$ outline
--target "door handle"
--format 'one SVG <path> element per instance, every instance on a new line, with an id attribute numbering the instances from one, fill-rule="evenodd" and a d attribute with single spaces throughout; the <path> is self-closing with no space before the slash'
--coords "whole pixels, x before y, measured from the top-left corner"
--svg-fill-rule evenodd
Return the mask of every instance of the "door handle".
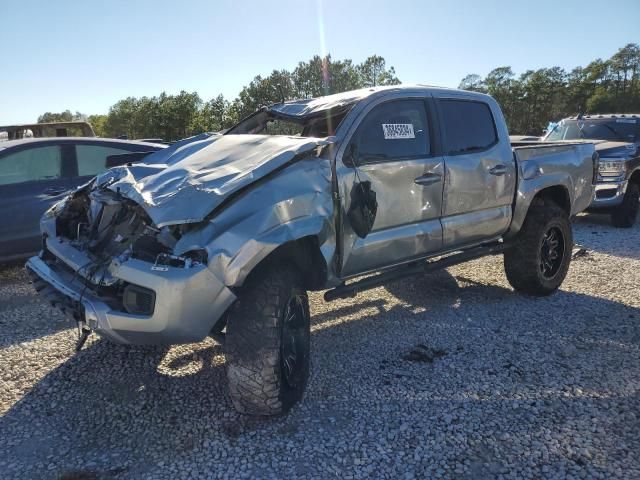
<path id="1" fill-rule="evenodd" d="M 493 167 L 488 170 L 491 175 L 500 176 L 501 176 L 507 173 L 507 167 L 504 165 L 500 164 Z"/>
<path id="2" fill-rule="evenodd" d="M 440 174 L 432 173 L 427 173 L 413 180 L 415 183 L 422 186 L 429 186 L 439 182 L 442 180 L 442 176 Z"/>
<path id="3" fill-rule="evenodd" d="M 66 188 L 60 187 L 51 187 L 46 189 L 42 192 L 46 195 L 51 196 L 55 196 L 66 192 L 67 190 Z"/>

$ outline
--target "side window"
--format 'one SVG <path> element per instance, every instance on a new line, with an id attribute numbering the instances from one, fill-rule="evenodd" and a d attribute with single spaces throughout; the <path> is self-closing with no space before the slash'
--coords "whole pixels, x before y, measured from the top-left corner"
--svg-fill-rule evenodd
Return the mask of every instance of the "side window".
<path id="1" fill-rule="evenodd" d="M 369 112 L 362 122 L 355 135 L 355 142 L 357 146 L 358 156 L 364 161 L 385 160 L 427 156 L 430 152 L 430 142 L 425 103 L 420 100 L 399 100 L 378 105 Z"/>
<path id="2" fill-rule="evenodd" d="M 62 158 L 60 146 L 51 145 L 21 150 L 14 153 L 10 153 L 0 158 L 0 185 L 16 184 L 31 181 L 38 181 L 62 178 Z"/>
<path id="3" fill-rule="evenodd" d="M 445 151 L 449 154 L 455 154 L 485 149 L 498 141 L 493 117 L 489 106 L 483 102 L 460 100 L 440 100 L 438 104 L 442 115 L 445 141 Z"/>
<path id="4" fill-rule="evenodd" d="M 130 153 L 130 150 L 103 146 L 99 145 L 93 145 L 81 144 L 76 146 L 76 152 L 78 167 L 78 176 L 94 176 L 106 170 L 106 160 L 108 156 Z"/>

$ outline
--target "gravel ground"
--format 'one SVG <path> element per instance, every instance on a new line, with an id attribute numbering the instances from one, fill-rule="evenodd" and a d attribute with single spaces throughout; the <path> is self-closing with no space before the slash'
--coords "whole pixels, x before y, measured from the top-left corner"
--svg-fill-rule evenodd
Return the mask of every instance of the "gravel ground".
<path id="1" fill-rule="evenodd" d="M 373 290 L 354 299 L 325 304 L 318 293 L 310 295 L 312 314 L 312 376 L 304 401 L 285 417 L 270 419 L 242 418 L 231 409 L 224 379 L 224 355 L 214 340 L 166 349 L 116 346 L 93 337 L 79 354 L 74 354 L 75 329 L 37 298 L 18 266 L 0 271 L 0 475 L 4 478 L 86 479 L 103 478 L 363 478 L 640 478 L 640 227 L 620 231 L 609 226 L 606 216 L 580 216 L 575 223 L 575 238 L 588 252 L 574 261 L 561 291 L 547 299 L 529 298 L 514 293 L 505 280 L 501 257 L 482 259 L 435 274 Z M 420 343 L 427 346 L 434 361 L 420 361 Z"/>

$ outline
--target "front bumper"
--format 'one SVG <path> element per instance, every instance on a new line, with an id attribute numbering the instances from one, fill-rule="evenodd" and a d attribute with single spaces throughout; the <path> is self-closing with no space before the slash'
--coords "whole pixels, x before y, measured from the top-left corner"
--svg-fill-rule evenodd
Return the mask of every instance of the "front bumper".
<path id="1" fill-rule="evenodd" d="M 611 182 L 604 182 L 596 184 L 594 197 L 588 209 L 598 209 L 618 206 L 622 203 L 627 187 L 627 180 Z"/>
<path id="2" fill-rule="evenodd" d="M 193 267 L 188 269 L 168 267 L 165 271 L 152 271 L 150 263 L 131 259 L 117 266 L 111 274 L 123 281 L 153 290 L 156 295 L 155 308 L 151 316 L 135 315 L 115 310 L 82 283 L 73 272 L 47 263 L 37 255 L 28 260 L 26 267 L 30 274 L 46 282 L 60 298 L 55 303 L 65 306 L 64 310 L 68 313 L 72 308 L 74 318 L 85 321 L 90 328 L 100 335 L 120 344 L 171 344 L 197 342 L 205 338 L 217 321 L 235 300 L 235 295 L 204 265 Z"/>

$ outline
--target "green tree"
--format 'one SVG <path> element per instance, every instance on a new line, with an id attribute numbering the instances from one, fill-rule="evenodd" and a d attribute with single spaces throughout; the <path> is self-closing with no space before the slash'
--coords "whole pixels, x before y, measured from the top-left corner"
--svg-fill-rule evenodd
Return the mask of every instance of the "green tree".
<path id="1" fill-rule="evenodd" d="M 540 133 L 548 122 L 579 113 L 623 113 L 638 112 L 640 108 L 640 46 L 636 44 L 627 44 L 606 60 L 596 59 L 584 67 L 579 66 L 567 73 L 559 67 L 543 68 L 536 70 L 527 70 L 516 80 L 510 67 L 500 67 L 492 71 L 483 79 L 476 75 L 467 75 L 460 83 L 460 88 L 478 91 L 485 91 L 493 96 L 500 104 L 512 133 Z"/>
<path id="2" fill-rule="evenodd" d="M 461 89 L 486 93 L 486 87 L 483 81 L 481 76 L 476 74 L 469 74 L 462 79 L 459 84 L 458 88 Z"/>
<path id="3" fill-rule="evenodd" d="M 323 58 L 316 55 L 307 62 L 300 62 L 293 73 L 293 80 L 296 98 L 311 98 L 350 90 L 360 88 L 363 86 L 361 75 L 358 69 L 351 60 L 333 61 L 330 54 Z"/>
<path id="4" fill-rule="evenodd" d="M 259 107 L 281 102 L 283 99 L 288 100 L 296 98 L 295 93 L 292 76 L 287 70 L 274 70 L 268 77 L 264 78 L 259 75 L 252 80 L 249 85 L 243 88 L 231 106 L 229 114 L 230 118 L 236 121 L 247 116 L 256 111 Z"/>
<path id="5" fill-rule="evenodd" d="M 564 103 L 565 99 L 565 81 L 566 73 L 559 67 L 530 70 L 521 75 L 517 85 L 517 89 L 521 95 L 520 99 L 512 99 L 511 103 L 516 105 L 516 109 L 512 114 L 512 121 L 516 130 L 530 134 L 538 133 L 548 124 L 549 120 L 563 114 L 566 110 Z"/>
<path id="6" fill-rule="evenodd" d="M 87 120 L 91 125 L 97 137 L 106 137 L 106 129 L 107 115 L 91 115 L 87 117 Z"/>
<path id="7" fill-rule="evenodd" d="M 119 101 L 110 108 L 105 125 L 105 130 L 106 136 L 111 137 L 127 136 L 129 138 L 136 138 L 136 115 L 138 104 L 138 100 L 133 97 L 129 97 Z"/>
<path id="8" fill-rule="evenodd" d="M 202 108 L 196 114 L 191 125 L 191 129 L 194 134 L 205 132 L 214 132 L 222 130 L 231 126 L 232 119 L 228 118 L 229 102 L 221 95 L 220 95 L 203 104 Z"/>
<path id="9" fill-rule="evenodd" d="M 204 102 L 196 92 L 181 91 L 178 95 L 170 95 L 165 92 L 153 97 L 127 97 L 111 106 L 107 115 L 93 115 L 88 118 L 98 135 L 109 137 L 126 136 L 131 139 L 142 138 L 161 138 L 170 141 L 207 131 L 218 131 L 229 127 L 261 107 L 287 100 L 315 97 L 370 86 L 399 84 L 394 67 L 387 67 L 385 59 L 374 54 L 357 66 L 350 59 L 333 60 L 330 55 L 322 57 L 316 55 L 308 61 L 299 62 L 293 72 L 286 70 L 274 70 L 266 77 L 259 75 L 243 88 L 232 102 L 220 95 Z M 59 114 L 48 112 L 40 116 L 41 121 L 72 120 L 75 116 L 68 110 Z M 76 112 L 78 118 L 86 116 Z"/>
<path id="10" fill-rule="evenodd" d="M 66 111 L 58 113 L 47 112 L 39 116 L 36 123 L 62 122 L 66 122 L 75 120 L 74 116 L 70 110 L 66 110 Z"/>
<path id="11" fill-rule="evenodd" d="M 396 85 L 400 83 L 399 79 L 396 76 L 394 67 L 392 66 L 387 69 L 385 60 L 382 56 L 374 55 L 369 57 L 361 64 L 357 66 L 357 71 L 360 77 L 360 82 L 363 87 L 371 87 L 387 85 Z"/>

